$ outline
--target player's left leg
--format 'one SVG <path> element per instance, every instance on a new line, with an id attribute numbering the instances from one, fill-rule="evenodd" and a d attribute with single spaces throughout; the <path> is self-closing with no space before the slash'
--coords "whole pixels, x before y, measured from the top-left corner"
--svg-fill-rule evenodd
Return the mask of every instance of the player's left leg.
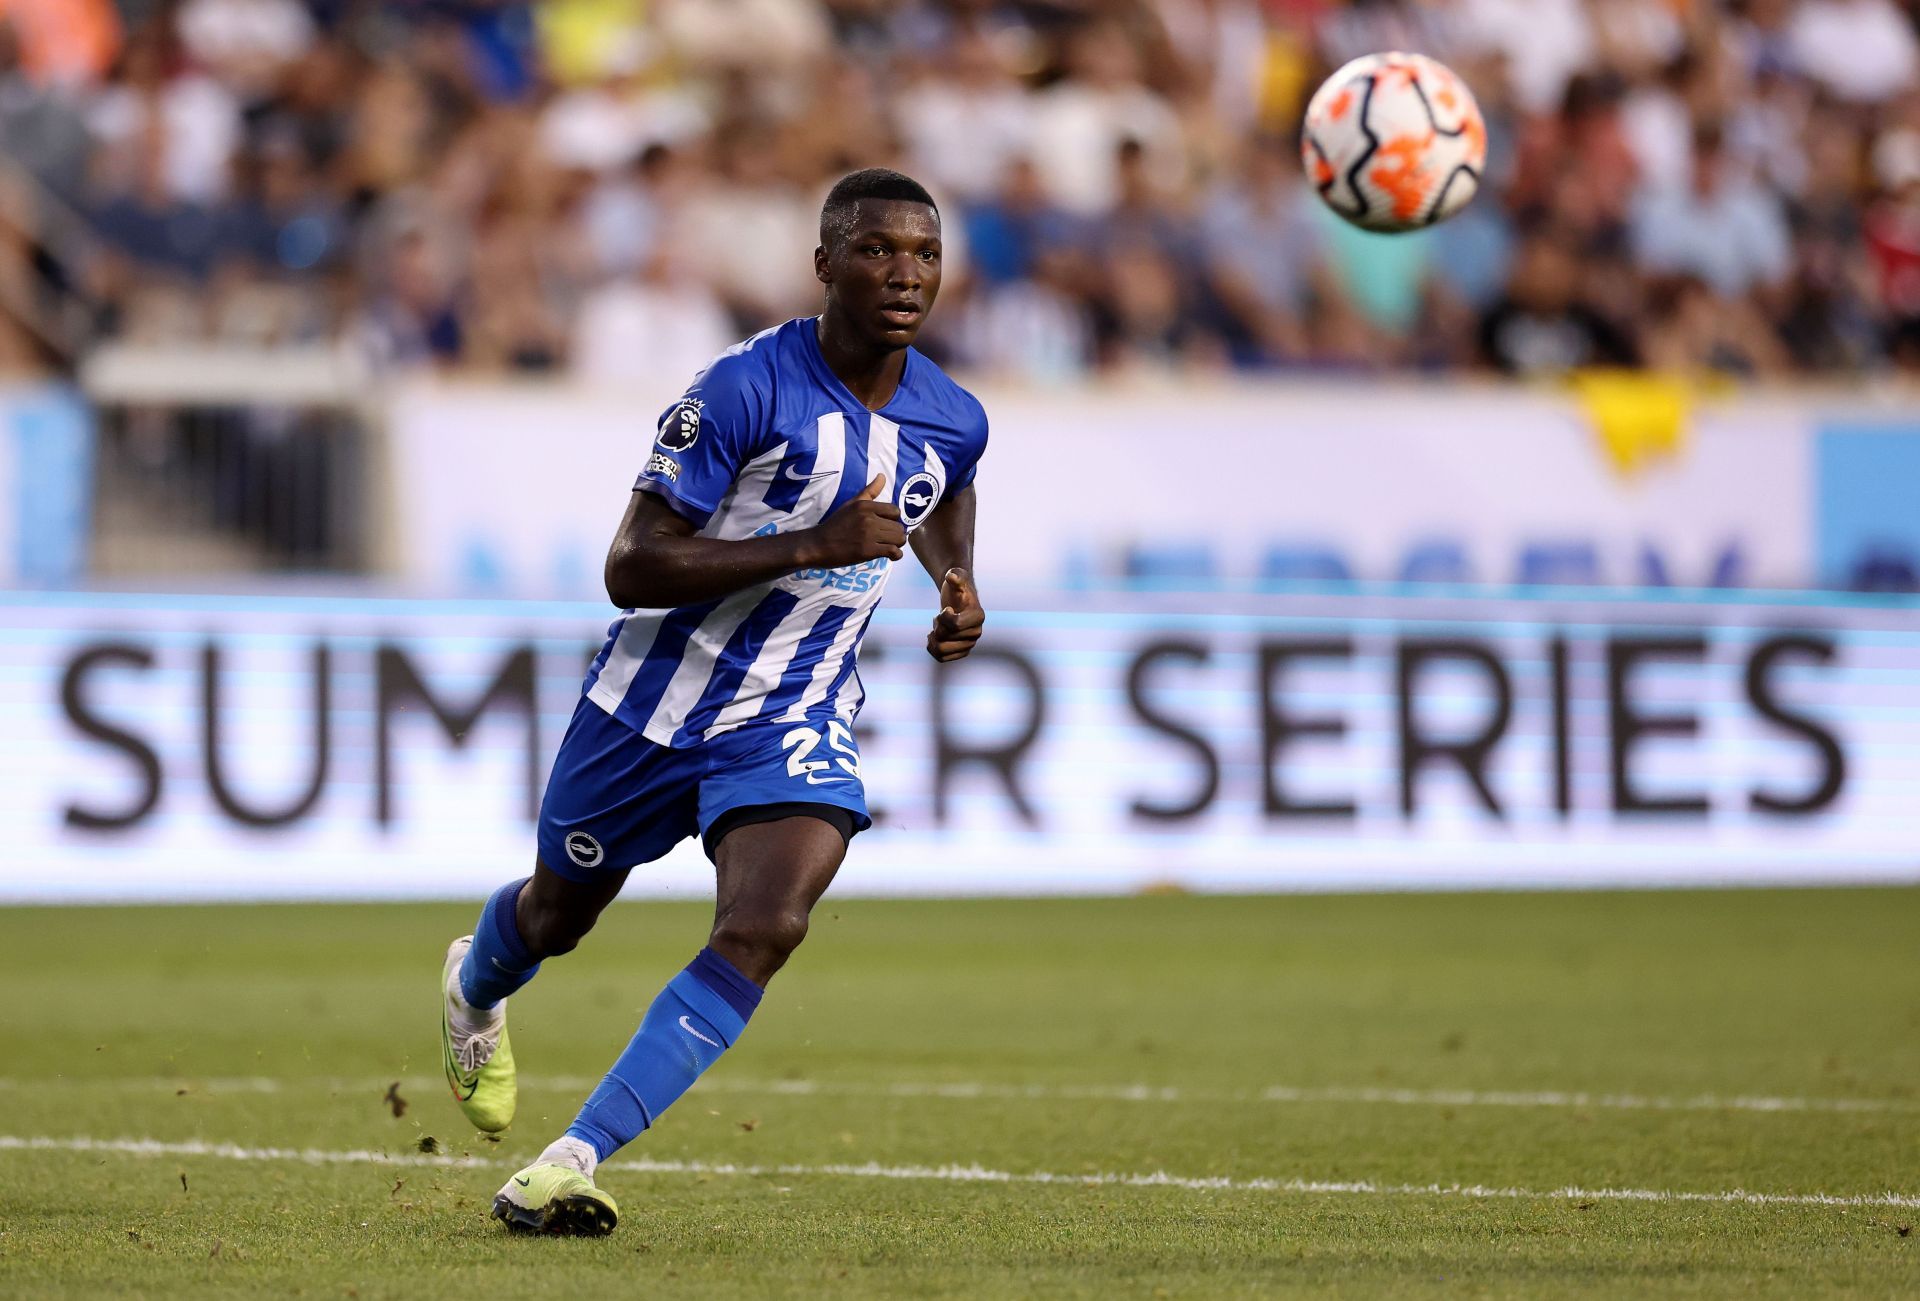
<path id="1" fill-rule="evenodd" d="M 716 840 L 716 909 L 708 946 L 762 991 L 806 937 L 812 908 L 819 902 L 844 859 L 852 828 L 844 810 L 831 806 L 780 805 L 740 811 L 744 816 Z"/>
<path id="2" fill-rule="evenodd" d="M 707 947 L 656 996 L 636 1034 L 564 1134 L 504 1187 L 494 1202 L 494 1215 L 520 1230 L 600 1235 L 611 1230 L 618 1217 L 611 1199 L 591 1182 L 599 1163 L 647 1129 L 742 1035 L 767 983 L 805 938 L 810 913 L 839 868 L 855 823 L 843 808 L 818 804 L 802 815 L 789 812 L 806 806 L 784 804 L 770 809 L 742 809 L 713 845 L 717 879 L 715 919 Z M 565 1180 L 565 1191 L 545 1184 Z"/>
<path id="3" fill-rule="evenodd" d="M 843 861 L 847 841 L 835 820 L 803 815 L 741 825 L 727 833 L 716 846 L 716 914 L 708 945 L 657 996 L 628 1047 L 584 1105 L 567 1135 L 591 1148 L 597 1164 L 648 1128 L 743 1034 L 768 982 L 805 937 L 810 912 Z"/>
<path id="4" fill-rule="evenodd" d="M 852 836 L 869 825 L 854 736 L 844 723 L 833 719 L 824 727 L 744 727 L 706 742 L 698 749 L 706 768 L 699 781 L 698 824 L 717 877 L 715 918 L 707 946 L 656 996 L 636 1034 L 565 1133 L 499 1191 L 493 1212 L 516 1229 L 600 1234 L 611 1230 L 618 1212 L 591 1180 L 600 1162 L 651 1126 L 742 1035 L 767 983 L 804 939 L 811 910 L 833 880 Z M 557 1180 L 566 1182 L 564 1195 L 541 1187 Z M 806 758 L 823 747 L 832 758 Z"/>

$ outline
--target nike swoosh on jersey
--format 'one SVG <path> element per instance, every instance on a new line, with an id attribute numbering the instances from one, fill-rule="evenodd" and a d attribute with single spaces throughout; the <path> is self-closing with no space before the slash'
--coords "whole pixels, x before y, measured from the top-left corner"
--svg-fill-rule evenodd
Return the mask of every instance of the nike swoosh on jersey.
<path id="1" fill-rule="evenodd" d="M 787 478 L 797 482 L 809 482 L 835 476 L 841 472 L 837 470 L 831 470 L 806 474 L 796 473 L 796 467 L 790 465 L 785 468 L 784 473 Z"/>

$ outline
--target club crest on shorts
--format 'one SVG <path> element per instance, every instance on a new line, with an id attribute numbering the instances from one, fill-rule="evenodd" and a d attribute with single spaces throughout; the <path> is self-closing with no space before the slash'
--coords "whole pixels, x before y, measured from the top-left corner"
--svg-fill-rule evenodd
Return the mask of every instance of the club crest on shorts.
<path id="1" fill-rule="evenodd" d="M 936 476 L 929 472 L 923 471 L 908 478 L 901 488 L 898 503 L 904 526 L 910 530 L 921 523 L 932 510 L 940 496 L 940 483 Z"/>
<path id="2" fill-rule="evenodd" d="M 565 837 L 564 846 L 569 859 L 578 867 L 592 869 L 602 864 L 606 853 L 596 838 L 586 832 L 572 832 Z"/>
<path id="3" fill-rule="evenodd" d="M 655 446 L 662 451 L 684 452 L 691 448 L 697 440 L 704 403 L 700 399 L 686 398 L 669 411 L 660 424 Z"/>

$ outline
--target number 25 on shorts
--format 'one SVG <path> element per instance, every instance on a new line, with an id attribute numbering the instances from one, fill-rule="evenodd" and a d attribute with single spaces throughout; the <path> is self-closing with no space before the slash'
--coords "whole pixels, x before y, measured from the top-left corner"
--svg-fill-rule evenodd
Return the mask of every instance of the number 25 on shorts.
<path id="1" fill-rule="evenodd" d="M 841 779 L 841 774 L 831 770 L 837 765 L 845 774 L 857 779 L 860 775 L 858 753 L 849 728 L 840 720 L 832 720 L 827 727 L 825 739 L 828 746 L 838 757 L 811 758 L 823 739 L 820 730 L 810 727 L 795 727 L 782 737 L 782 749 L 789 751 L 787 771 L 790 776 L 804 777 L 810 786 Z"/>

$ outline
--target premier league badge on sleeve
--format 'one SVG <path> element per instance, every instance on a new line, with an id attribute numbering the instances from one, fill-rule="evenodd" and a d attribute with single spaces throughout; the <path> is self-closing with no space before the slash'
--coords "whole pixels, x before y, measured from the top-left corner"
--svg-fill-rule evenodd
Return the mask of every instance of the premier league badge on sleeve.
<path id="1" fill-rule="evenodd" d="M 699 432 L 703 401 L 688 397 L 671 409 L 661 423 L 655 445 L 660 450 L 672 452 L 686 452 L 696 443 Z"/>

